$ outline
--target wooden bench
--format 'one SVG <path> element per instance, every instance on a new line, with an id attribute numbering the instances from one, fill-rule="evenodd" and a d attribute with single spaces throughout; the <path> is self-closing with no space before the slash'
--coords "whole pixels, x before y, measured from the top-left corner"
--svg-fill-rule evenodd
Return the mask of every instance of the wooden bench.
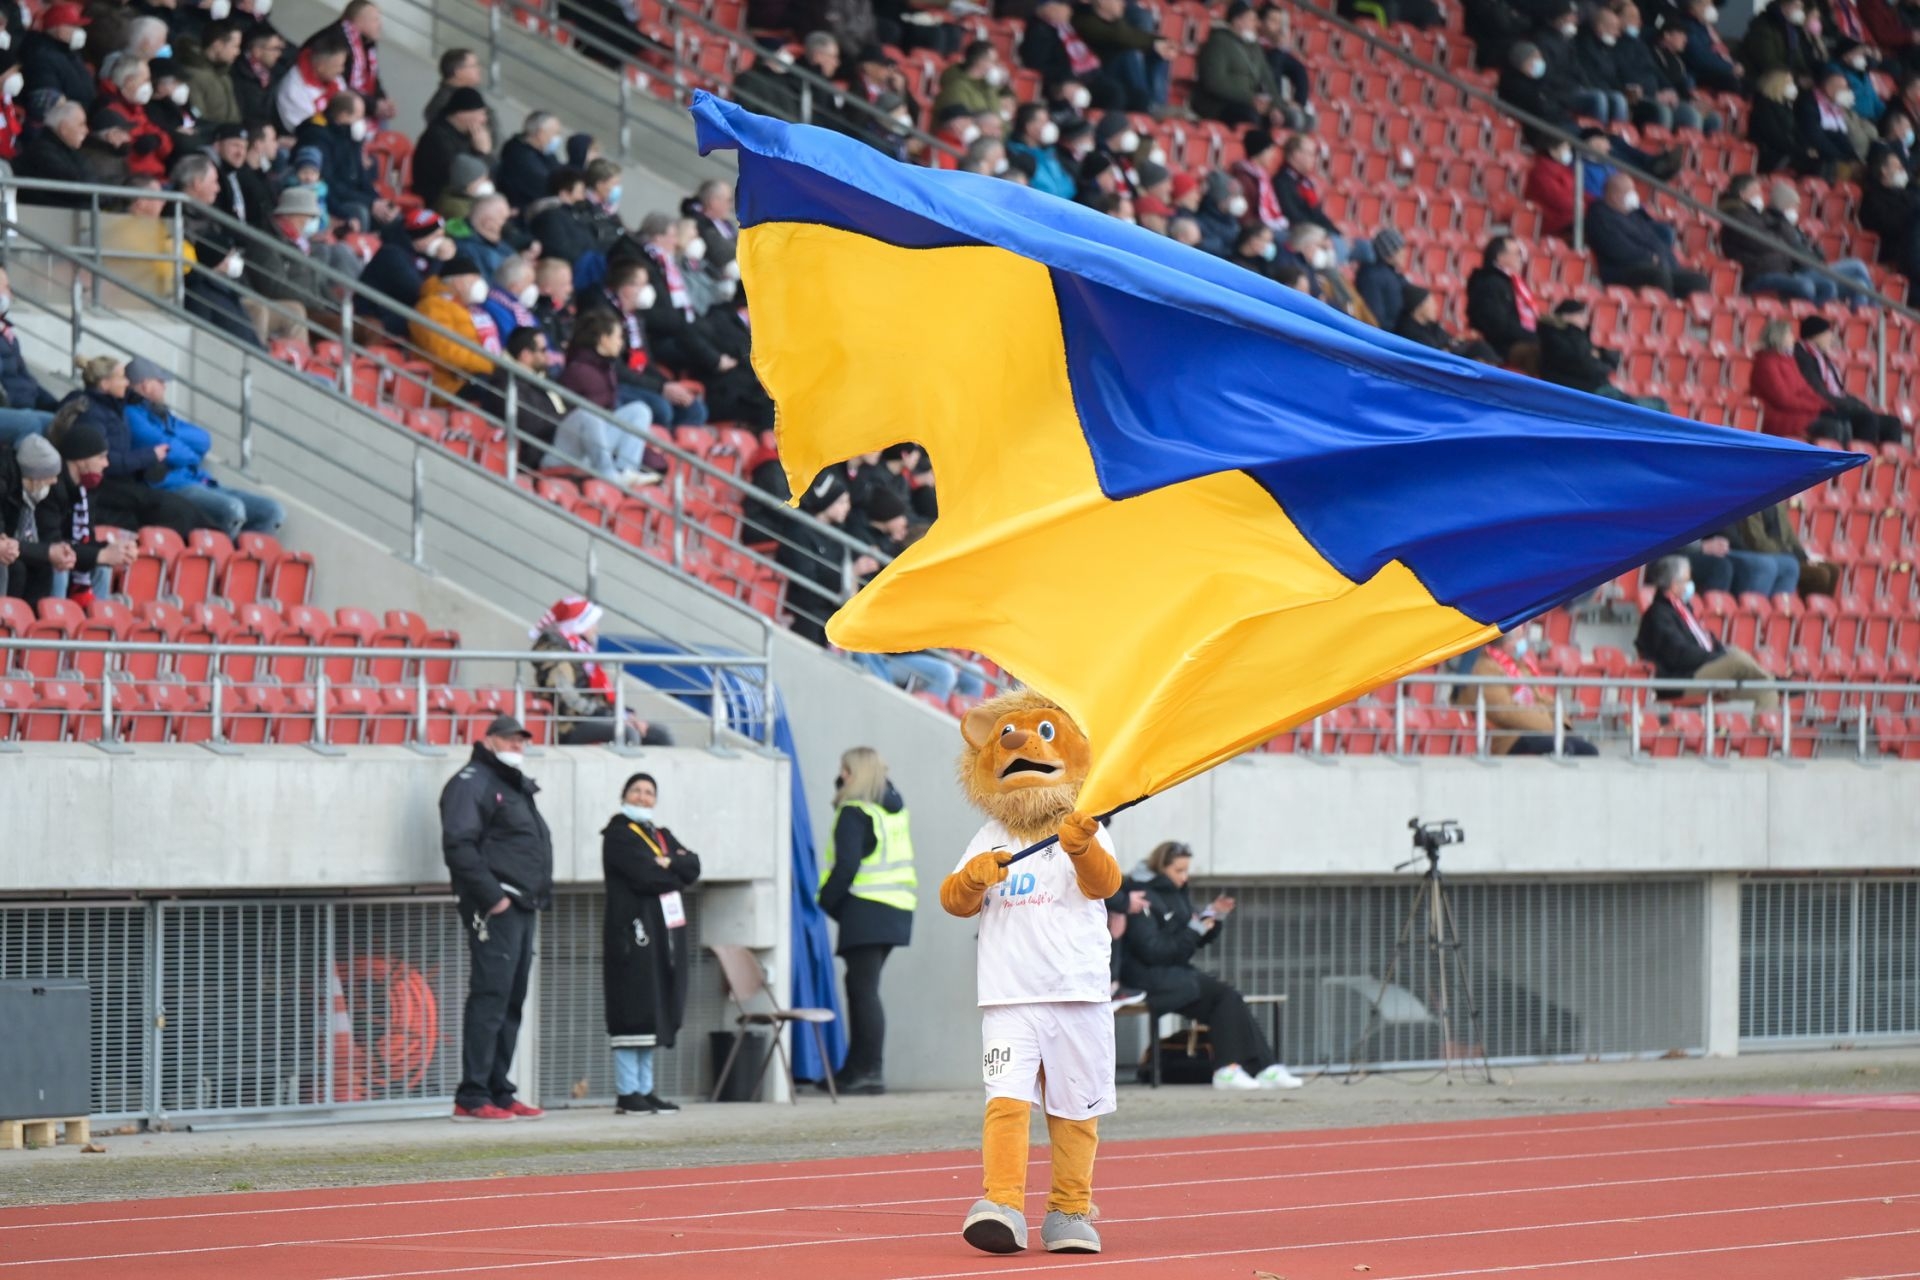
<path id="1" fill-rule="evenodd" d="M 1158 1020 L 1143 1002 L 1116 1010 L 1116 1016 L 1136 1016 L 1148 1019 L 1150 1075 L 1150 1087 L 1158 1088 L 1162 1082 Z M 1280 1053 L 1281 1009 L 1288 999 L 1287 994 L 1247 994 L 1242 997 L 1248 1006 L 1267 1006 L 1270 1012 L 1272 1034 L 1270 1042 L 1277 1059 Z M 1207 1030 L 1206 1025 L 1197 1021 L 1188 1020 L 1188 1053 L 1196 1051 L 1199 1035 Z"/>

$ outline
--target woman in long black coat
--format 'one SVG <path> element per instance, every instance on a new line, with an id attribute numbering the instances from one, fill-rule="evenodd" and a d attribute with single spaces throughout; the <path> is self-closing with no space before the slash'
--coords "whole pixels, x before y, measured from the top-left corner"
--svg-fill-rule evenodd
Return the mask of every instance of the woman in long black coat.
<path id="1" fill-rule="evenodd" d="M 623 789 L 621 809 L 604 828 L 602 853 L 606 892 L 603 972 L 607 1029 L 614 1060 L 617 1114 L 671 1113 L 679 1109 L 654 1091 L 653 1055 L 655 1048 L 673 1048 L 686 1006 L 689 968 L 685 903 L 681 892 L 700 877 L 700 859 L 654 819 L 657 784 L 649 774 L 633 774 Z"/>

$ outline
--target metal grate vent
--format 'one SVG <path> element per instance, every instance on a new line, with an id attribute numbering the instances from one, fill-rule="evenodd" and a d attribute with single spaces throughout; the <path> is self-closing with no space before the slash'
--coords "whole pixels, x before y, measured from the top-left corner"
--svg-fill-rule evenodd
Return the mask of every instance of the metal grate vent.
<path id="1" fill-rule="evenodd" d="M 1704 886 L 1699 880 L 1641 880 L 1609 883 L 1516 883 L 1452 881 L 1447 888 L 1480 1008 L 1485 1052 L 1494 1059 L 1522 1061 L 1701 1051 L 1705 1043 Z M 1416 1066 L 1440 1061 L 1443 1039 L 1435 1016 L 1437 968 L 1419 925 L 1382 1007 L 1381 1022 L 1358 1054 L 1349 1054 L 1368 1028 L 1369 1016 L 1419 881 L 1389 883 L 1280 885 L 1237 890 L 1239 907 L 1217 944 L 1200 953 L 1197 961 L 1248 994 L 1283 994 L 1281 1058 L 1297 1065 L 1345 1065 L 1350 1056 L 1375 1065 Z M 1195 886 L 1196 905 L 1220 890 L 1215 886 Z M 1469 1040 L 1463 1010 L 1454 1036 Z M 1269 1026 L 1263 1010 L 1255 1010 L 1263 1030 Z"/>
<path id="2" fill-rule="evenodd" d="M 600 1105 L 613 1099 L 612 1066 L 605 1028 L 602 966 L 604 893 L 596 890 L 558 892 L 552 907 L 543 917 L 537 944 L 540 958 L 538 995 L 543 1105 Z M 655 1053 L 656 1091 L 667 1097 L 697 1097 L 711 1090 L 708 1032 L 727 1027 L 726 1004 L 718 966 L 703 946 L 701 898 L 697 891 L 684 895 L 688 914 L 690 972 L 687 1010 L 676 1048 Z"/>
<path id="3" fill-rule="evenodd" d="M 134 1117 L 144 1112 L 148 1021 L 145 1015 L 149 948 L 149 909 L 139 903 L 103 905 L 65 904 L 35 905 L 0 905 L 0 979 L 68 978 L 86 980 L 91 988 L 92 1109 L 96 1118 Z"/>
<path id="4" fill-rule="evenodd" d="M 1742 885 L 1740 1034 L 1745 1042 L 1787 1044 L 1920 1036 L 1920 877 L 1749 881 Z"/>

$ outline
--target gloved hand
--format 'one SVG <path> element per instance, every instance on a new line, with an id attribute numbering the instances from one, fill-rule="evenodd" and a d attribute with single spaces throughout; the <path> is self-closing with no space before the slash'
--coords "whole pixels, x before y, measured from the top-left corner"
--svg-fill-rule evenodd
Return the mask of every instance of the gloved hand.
<path id="1" fill-rule="evenodd" d="M 1094 844 L 1099 828 L 1098 819 L 1075 811 L 1063 819 L 1059 829 L 1059 845 L 1070 856 L 1079 856 Z"/>
<path id="2" fill-rule="evenodd" d="M 1008 875 L 1007 863 L 1011 860 L 1011 854 L 1004 851 L 989 851 L 978 854 L 968 861 L 961 871 L 964 883 L 971 889 L 983 892 L 1006 879 Z"/>

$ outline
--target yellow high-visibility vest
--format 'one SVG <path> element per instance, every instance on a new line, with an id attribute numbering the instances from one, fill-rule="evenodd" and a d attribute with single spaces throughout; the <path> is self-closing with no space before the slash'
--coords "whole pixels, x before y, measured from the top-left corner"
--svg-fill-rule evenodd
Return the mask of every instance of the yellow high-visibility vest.
<path id="1" fill-rule="evenodd" d="M 870 817 L 877 838 L 876 847 L 861 862 L 849 888 L 852 895 L 907 911 L 915 908 L 917 880 L 907 811 L 889 812 L 876 804 L 864 801 L 850 801 L 841 808 L 853 807 Z M 822 888 L 830 877 L 835 860 L 834 839 L 830 833 L 821 879 Z"/>

